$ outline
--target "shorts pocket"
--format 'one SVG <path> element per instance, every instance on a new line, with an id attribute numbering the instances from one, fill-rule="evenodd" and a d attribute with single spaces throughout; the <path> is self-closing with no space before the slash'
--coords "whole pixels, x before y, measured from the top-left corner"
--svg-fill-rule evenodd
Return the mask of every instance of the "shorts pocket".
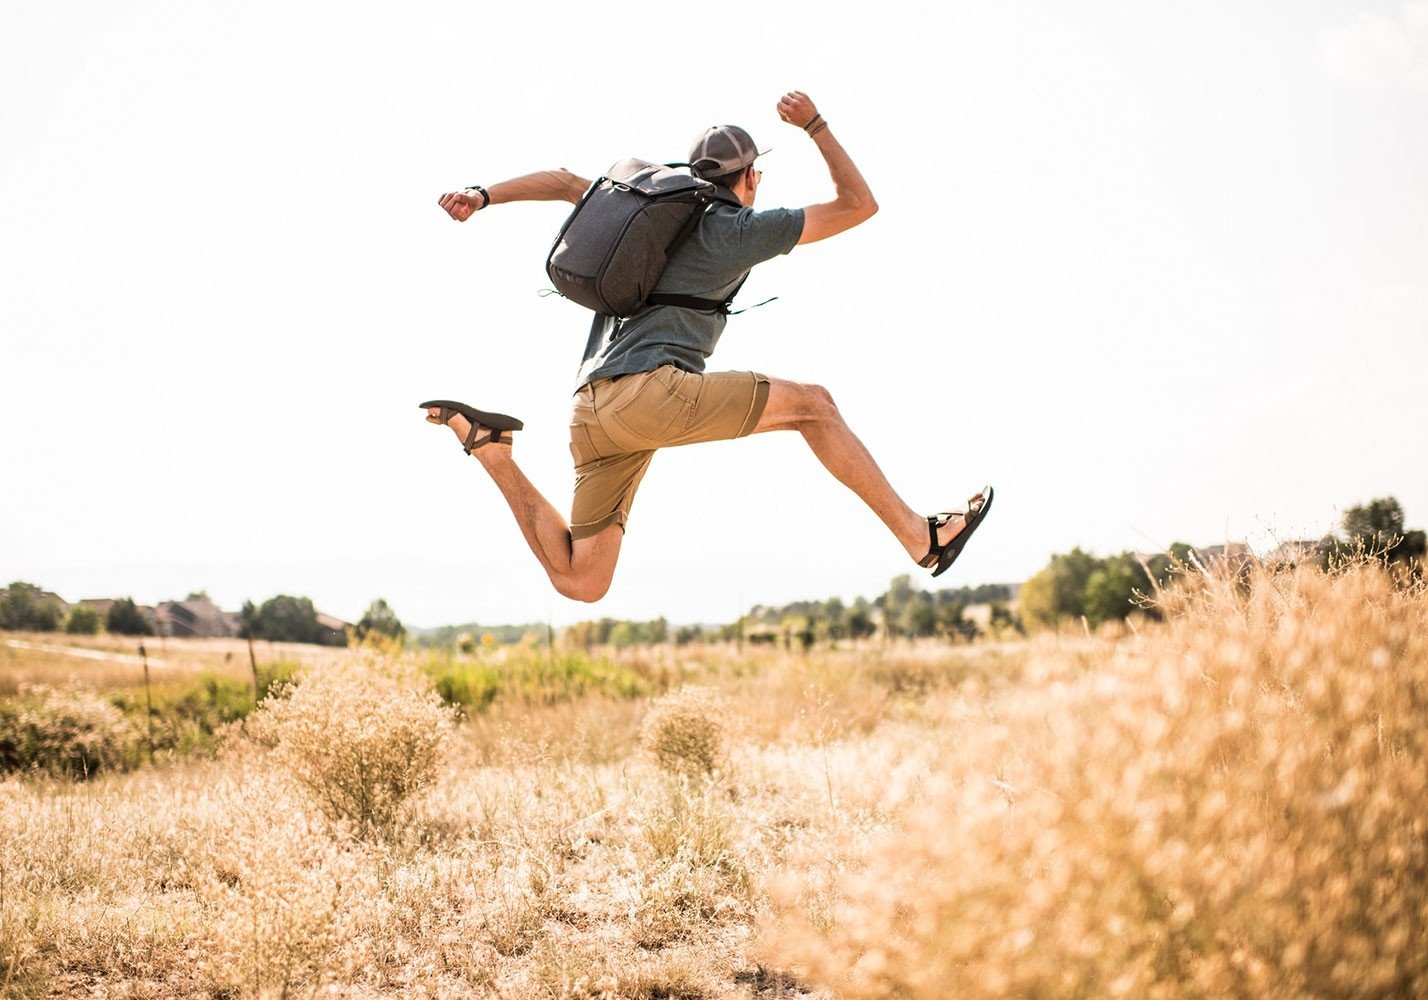
<path id="1" fill-rule="evenodd" d="M 570 449 L 576 470 L 595 461 L 599 458 L 594 446 L 588 427 L 583 422 L 573 422 L 570 426 Z"/>
<path id="2" fill-rule="evenodd" d="M 667 374 L 661 370 L 649 374 L 635 392 L 618 404 L 612 411 L 613 422 L 622 430 L 636 439 L 638 443 L 654 446 L 661 444 L 674 424 L 686 416 L 688 402 L 671 388 Z"/>

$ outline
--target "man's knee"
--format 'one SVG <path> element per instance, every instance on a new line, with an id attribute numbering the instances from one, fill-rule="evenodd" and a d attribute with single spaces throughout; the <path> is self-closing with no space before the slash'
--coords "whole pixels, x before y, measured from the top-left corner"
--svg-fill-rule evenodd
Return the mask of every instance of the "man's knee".
<path id="1" fill-rule="evenodd" d="M 572 542 L 570 568 L 562 572 L 551 572 L 551 579 L 558 593 L 569 599 L 589 603 L 601 600 L 610 588 L 623 536 L 623 526 L 613 523 L 594 536 Z"/>
<path id="2" fill-rule="evenodd" d="M 758 425 L 758 430 L 794 430 L 824 423 L 829 423 L 842 420 L 829 390 L 820 385 L 800 383 L 773 379 L 767 405 Z"/>
<path id="3" fill-rule="evenodd" d="M 586 603 L 594 603 L 603 598 L 609 589 L 612 577 L 608 575 L 584 574 L 571 573 L 554 578 L 553 583 L 558 593 L 569 599 Z"/>
<path id="4" fill-rule="evenodd" d="M 815 406 L 821 414 L 830 416 L 837 415 L 837 406 L 829 390 L 822 385 L 815 385 L 810 387 L 815 400 Z"/>
<path id="5" fill-rule="evenodd" d="M 839 419 L 839 413 L 835 402 L 829 390 L 823 386 L 810 384 L 803 386 L 801 407 L 805 421 L 820 423 Z"/>

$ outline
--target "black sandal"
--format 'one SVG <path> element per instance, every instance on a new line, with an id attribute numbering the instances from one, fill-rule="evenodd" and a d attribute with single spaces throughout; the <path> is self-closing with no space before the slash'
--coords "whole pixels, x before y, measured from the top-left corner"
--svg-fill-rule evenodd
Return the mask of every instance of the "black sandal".
<path id="1" fill-rule="evenodd" d="M 460 414 L 471 423 L 471 429 L 463 443 L 464 449 L 468 455 L 474 450 L 489 444 L 511 444 L 510 432 L 524 429 L 523 421 L 507 415 L 482 411 L 459 402 L 448 400 L 434 400 L 419 404 L 423 409 L 440 408 L 440 424 L 446 425 L 453 415 Z M 483 429 L 491 432 L 484 437 L 477 437 Z"/>
<path id="2" fill-rule="evenodd" d="M 986 486 L 982 491 L 969 500 L 967 512 L 945 512 L 927 516 L 930 538 L 930 548 L 928 554 L 917 564 L 925 568 L 935 567 L 931 575 L 936 578 L 948 569 L 960 554 L 970 536 L 981 523 L 992 504 L 994 491 L 991 486 Z M 966 526 L 945 545 L 938 545 L 937 533 L 954 515 L 966 518 Z"/>

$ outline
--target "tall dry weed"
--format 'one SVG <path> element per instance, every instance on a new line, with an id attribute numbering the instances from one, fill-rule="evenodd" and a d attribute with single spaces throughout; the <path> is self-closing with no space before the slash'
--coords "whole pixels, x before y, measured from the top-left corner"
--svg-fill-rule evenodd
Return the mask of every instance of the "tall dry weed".
<path id="1" fill-rule="evenodd" d="M 1165 599 L 1172 620 L 1132 641 L 1102 645 L 1100 659 L 1089 667 L 1045 652 L 1027 668 L 1035 683 L 952 728 L 938 782 L 904 828 L 867 854 L 865 869 L 815 896 L 834 903 L 821 917 L 807 906 L 819 868 L 782 886 L 767 937 L 774 956 L 806 965 L 814 977 L 847 997 L 1056 996 L 1206 997 L 1417 996 L 1428 993 L 1428 680 L 1428 595 L 1366 564 L 1332 576 L 1312 571 L 1199 576 Z"/>
<path id="2" fill-rule="evenodd" d="M 254 738 L 271 749 L 273 761 L 309 793 L 311 799 L 329 819 L 351 823 L 360 836 L 392 833 L 407 815 L 415 795 L 429 785 L 436 775 L 441 748 L 454 724 L 453 713 L 416 673 L 404 672 L 391 662 L 366 656 L 358 661 L 338 661 L 302 673 L 300 682 L 265 700 L 248 727 Z"/>

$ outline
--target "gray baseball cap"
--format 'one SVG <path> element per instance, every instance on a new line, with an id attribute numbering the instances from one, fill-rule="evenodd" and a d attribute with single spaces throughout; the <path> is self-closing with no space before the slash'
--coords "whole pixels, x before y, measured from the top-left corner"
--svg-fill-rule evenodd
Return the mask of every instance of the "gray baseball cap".
<path id="1" fill-rule="evenodd" d="M 688 159 L 692 172 L 701 177 L 717 177 L 733 173 L 749 166 L 756 158 L 770 150 L 759 150 L 750 135 L 741 127 L 730 125 L 722 125 L 709 128 L 697 137 L 690 149 Z"/>

